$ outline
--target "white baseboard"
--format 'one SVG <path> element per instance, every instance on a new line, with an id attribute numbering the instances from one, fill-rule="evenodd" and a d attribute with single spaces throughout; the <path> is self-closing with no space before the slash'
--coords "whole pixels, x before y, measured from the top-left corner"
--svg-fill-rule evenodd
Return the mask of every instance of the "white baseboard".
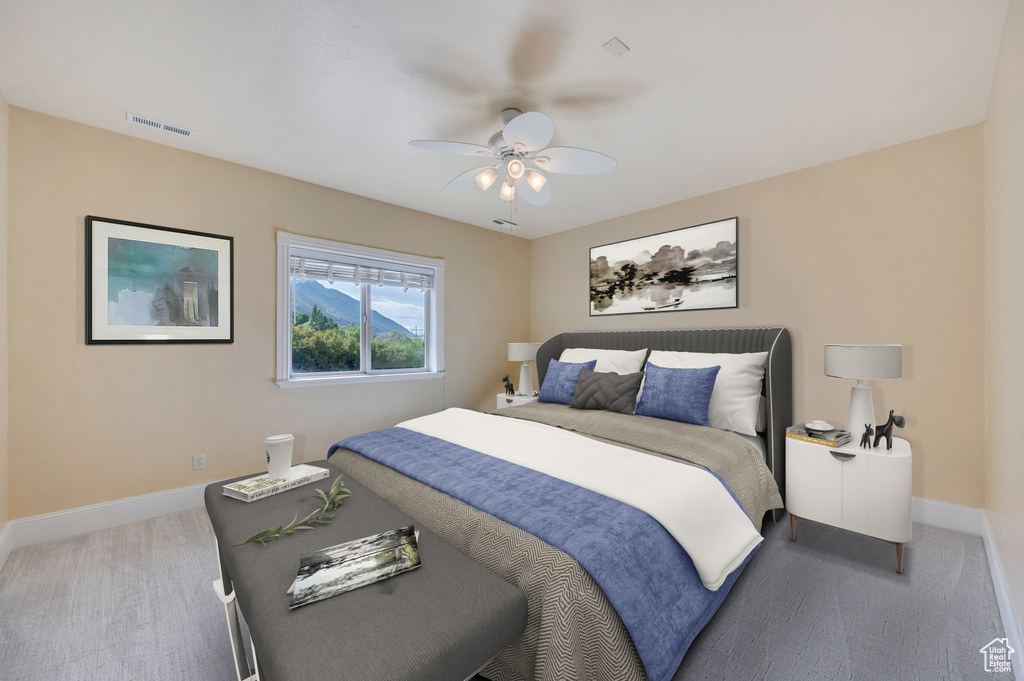
<path id="1" fill-rule="evenodd" d="M 983 537 L 998 605 L 1002 620 L 1004 631 L 1004 635 L 1008 640 L 1009 646 L 1016 651 L 1016 658 L 1011 660 L 1016 681 L 1024 681 L 1024 636 L 1021 629 L 1020 622 L 1016 617 L 1003 572 L 996 543 L 986 518 L 983 524 Z"/>
<path id="2" fill-rule="evenodd" d="M 8 521 L 0 530 L 0 568 L 1 570 L 8 557 L 14 548 L 13 532 Z"/>
<path id="3" fill-rule="evenodd" d="M 912 521 L 937 527 L 961 532 L 977 536 L 983 536 L 985 531 L 984 510 L 921 498 L 913 497 L 912 502 Z"/>
<path id="4" fill-rule="evenodd" d="M 0 532 L 0 570 L 12 551 L 19 548 L 75 536 L 203 506 L 206 483 L 46 514 L 9 521 Z"/>

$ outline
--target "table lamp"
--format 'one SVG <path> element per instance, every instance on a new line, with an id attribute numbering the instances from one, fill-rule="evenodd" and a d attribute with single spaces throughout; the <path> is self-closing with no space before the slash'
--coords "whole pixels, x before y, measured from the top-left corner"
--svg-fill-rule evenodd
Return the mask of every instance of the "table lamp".
<path id="1" fill-rule="evenodd" d="M 846 425 L 846 429 L 852 433 L 862 433 L 868 424 L 873 429 L 875 425 L 875 415 L 869 386 L 864 383 L 865 380 L 877 380 L 900 379 L 902 375 L 902 345 L 890 344 L 825 344 L 824 349 L 824 372 L 826 376 L 842 378 L 856 379 L 857 383 L 851 389 L 851 394 Z"/>
<path id="2" fill-rule="evenodd" d="M 529 363 L 531 361 L 535 361 L 537 352 L 542 343 L 508 343 L 508 361 L 522 361 L 522 364 L 517 394 L 532 395 L 533 391 L 531 369 Z"/>

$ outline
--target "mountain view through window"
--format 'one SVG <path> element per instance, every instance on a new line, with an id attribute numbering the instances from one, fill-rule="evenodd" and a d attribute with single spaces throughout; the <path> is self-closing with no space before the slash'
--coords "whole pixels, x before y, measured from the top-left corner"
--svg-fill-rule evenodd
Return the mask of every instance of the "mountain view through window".
<path id="1" fill-rule="evenodd" d="M 292 371 L 296 373 L 335 372 L 361 372 L 362 342 L 361 329 L 363 286 L 369 289 L 369 353 L 370 370 L 407 369 L 425 368 L 426 293 L 414 288 L 405 291 L 400 287 L 308 280 L 292 279 Z"/>

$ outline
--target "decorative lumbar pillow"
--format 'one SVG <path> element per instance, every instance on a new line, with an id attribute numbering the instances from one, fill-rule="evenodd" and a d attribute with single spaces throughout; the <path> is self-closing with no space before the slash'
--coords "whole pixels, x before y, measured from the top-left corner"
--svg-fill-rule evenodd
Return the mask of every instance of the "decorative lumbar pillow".
<path id="1" fill-rule="evenodd" d="M 569 405 L 572 400 L 581 370 L 585 368 L 593 370 L 596 360 L 582 363 L 568 363 L 551 359 L 543 383 L 539 392 L 538 401 L 564 404 Z"/>
<path id="2" fill-rule="evenodd" d="M 648 361 L 664 368 L 701 368 L 715 366 L 721 367 L 714 385 L 709 408 L 709 422 L 712 427 L 748 435 L 756 435 L 758 431 L 764 429 L 763 405 L 761 395 L 767 352 L 751 353 L 711 353 L 652 351 Z"/>
<path id="3" fill-rule="evenodd" d="M 580 373 L 570 407 L 580 409 L 597 409 L 630 414 L 634 413 L 636 398 L 644 372 L 638 372 L 624 375 L 612 372 L 597 372 L 584 368 Z"/>
<path id="4" fill-rule="evenodd" d="M 642 371 L 647 352 L 646 348 L 634 351 L 585 348 L 566 348 L 561 354 L 559 361 L 577 363 L 596 360 L 597 364 L 593 371 L 601 373 L 611 372 L 621 374 L 629 374 Z"/>
<path id="5" fill-rule="evenodd" d="M 696 368 L 665 368 L 654 364 L 649 361 L 646 366 L 644 388 L 636 407 L 635 414 L 701 425 L 709 427 L 708 410 L 712 393 L 720 367 Z"/>

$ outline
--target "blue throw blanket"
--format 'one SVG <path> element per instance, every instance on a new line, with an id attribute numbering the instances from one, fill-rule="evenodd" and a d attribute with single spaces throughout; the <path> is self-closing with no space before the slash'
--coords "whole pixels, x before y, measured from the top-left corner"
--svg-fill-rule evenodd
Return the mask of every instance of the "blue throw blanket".
<path id="1" fill-rule="evenodd" d="M 659 522 L 636 508 L 553 477 L 443 440 L 401 428 L 393 428 L 350 437 L 330 447 L 328 458 L 340 447 L 347 448 L 520 528 L 573 557 L 598 583 L 628 629 L 650 681 L 670 681 L 692 641 L 718 608 L 750 557 L 714 592 L 704 587 L 688 554 Z"/>

